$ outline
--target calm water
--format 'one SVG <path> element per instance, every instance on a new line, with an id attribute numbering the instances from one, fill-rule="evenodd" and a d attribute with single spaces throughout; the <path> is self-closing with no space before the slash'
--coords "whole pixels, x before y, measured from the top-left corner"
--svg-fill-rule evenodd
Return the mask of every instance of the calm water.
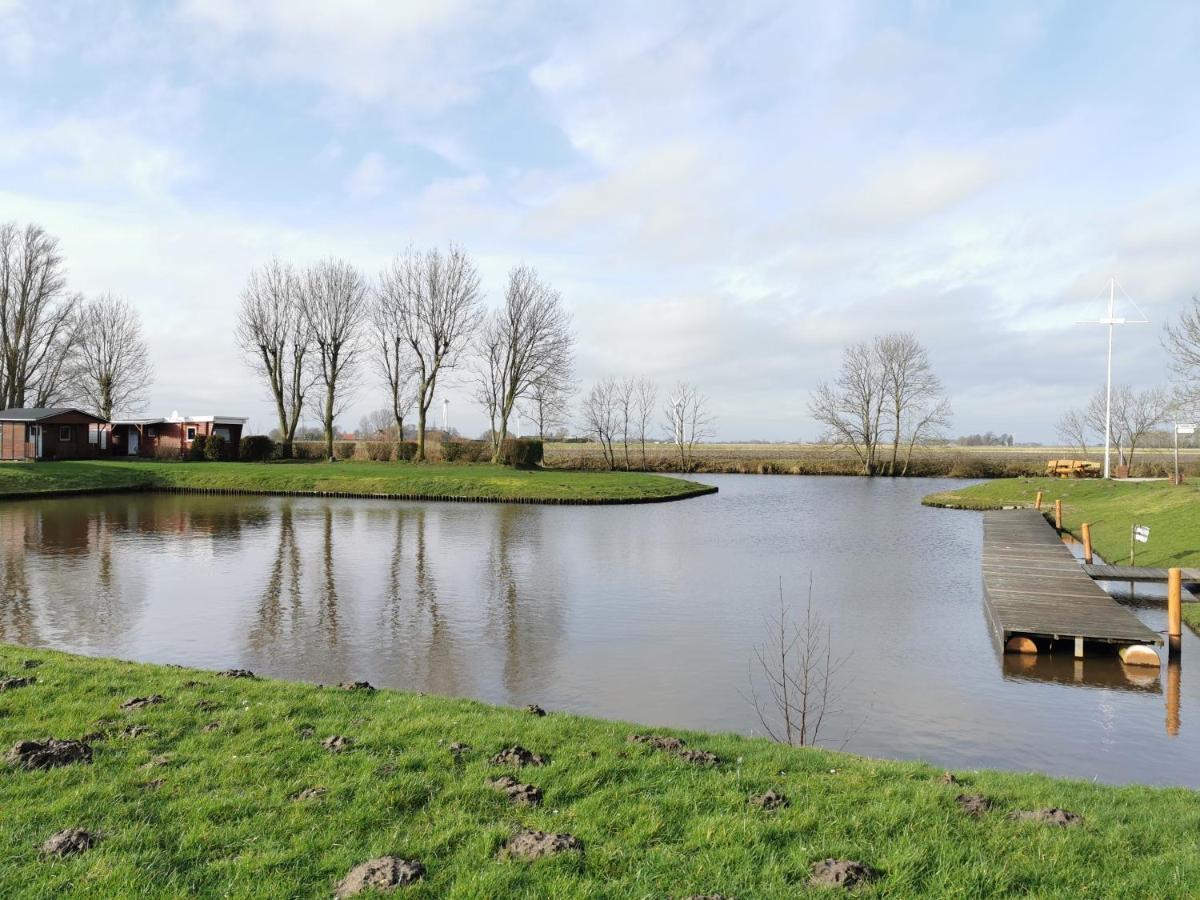
<path id="1" fill-rule="evenodd" d="M 832 628 L 834 656 L 847 656 L 837 712 L 827 722 L 822 742 L 868 755 L 925 759 L 950 767 L 1005 767 L 1100 779 L 1200 786 L 1200 642 L 1185 628 L 1178 735 L 1167 735 L 1167 670 L 1130 677 L 1113 658 L 1033 666 L 999 656 L 989 637 L 981 590 L 979 515 L 922 508 L 918 500 L 942 481 L 711 475 L 720 494 L 670 505 L 588 508 L 128 495 L 0 505 L 0 548 L 3 552 L 0 641 L 211 668 L 248 667 L 261 674 L 326 683 L 359 678 L 381 685 L 648 722 L 751 733 L 762 729 L 744 695 L 753 648 L 768 636 L 763 619 L 777 606 L 780 580 L 788 603 L 803 608 L 812 576 L 814 605 Z M 1165 629 L 1165 610 L 1154 602 L 1135 605 L 1136 613 L 1155 630 Z"/>

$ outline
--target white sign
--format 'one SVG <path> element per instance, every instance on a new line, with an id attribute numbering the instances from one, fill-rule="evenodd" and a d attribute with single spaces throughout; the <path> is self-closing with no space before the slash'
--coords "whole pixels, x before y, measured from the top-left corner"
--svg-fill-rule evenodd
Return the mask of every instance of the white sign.
<path id="1" fill-rule="evenodd" d="M 1134 533 L 1135 538 L 1138 542 L 1147 543 L 1150 536 L 1150 526 L 1135 526 Z"/>
<path id="2" fill-rule="evenodd" d="M 1183 435 L 1193 435 L 1196 431 L 1196 426 L 1193 422 L 1189 424 L 1176 424 L 1176 434 Z"/>

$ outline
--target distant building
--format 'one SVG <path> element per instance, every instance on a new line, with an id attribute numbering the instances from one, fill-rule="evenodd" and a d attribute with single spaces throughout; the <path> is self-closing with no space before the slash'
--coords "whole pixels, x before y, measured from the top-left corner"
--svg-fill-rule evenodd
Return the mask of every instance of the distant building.
<path id="1" fill-rule="evenodd" d="M 0 461 L 63 460 L 96 458 L 109 455 L 109 424 L 102 418 L 75 408 L 58 407 L 10 409 L 0 412 Z"/>
<path id="2" fill-rule="evenodd" d="M 160 457 L 187 456 L 195 439 L 214 434 L 222 436 L 229 447 L 235 447 L 240 440 L 246 417 L 216 415 L 196 416 L 182 416 L 174 411 L 170 416 L 158 418 L 130 418 L 113 420 L 111 442 L 113 456 Z"/>

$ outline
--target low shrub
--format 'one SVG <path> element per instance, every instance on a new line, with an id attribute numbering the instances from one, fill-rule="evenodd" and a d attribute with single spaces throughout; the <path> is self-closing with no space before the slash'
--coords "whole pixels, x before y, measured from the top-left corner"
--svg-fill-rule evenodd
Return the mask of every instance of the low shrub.
<path id="1" fill-rule="evenodd" d="M 278 447 L 272 439 L 263 435 L 254 435 L 241 438 L 238 450 L 238 459 L 243 462 L 261 462 L 274 458 L 278 452 Z"/>
<path id="2" fill-rule="evenodd" d="M 176 443 L 165 444 L 160 442 L 155 445 L 153 453 L 153 458 L 158 461 L 180 461 L 182 457 L 179 445 Z"/>
<path id="3" fill-rule="evenodd" d="M 544 443 L 538 439 L 519 439 L 509 438 L 502 443 L 500 453 L 500 462 L 505 465 L 516 468 L 535 468 L 541 464 L 544 458 Z"/>
<path id="4" fill-rule="evenodd" d="M 225 458 L 226 448 L 226 441 L 224 437 L 218 434 L 210 434 L 204 440 L 204 445 L 203 458 L 209 461 L 219 461 Z M 197 438 L 193 445 L 200 443 L 200 438 Z"/>
<path id="5" fill-rule="evenodd" d="M 203 461 L 206 457 L 206 440 L 202 435 L 197 435 L 188 448 L 188 458 L 193 461 Z"/>
<path id="6" fill-rule="evenodd" d="M 443 441 L 440 446 L 441 459 L 446 462 L 476 462 L 487 456 L 488 446 L 484 441 L 454 440 L 452 441 Z"/>
<path id="7" fill-rule="evenodd" d="M 394 446 L 392 442 L 378 441 L 368 441 L 361 445 L 367 459 L 373 461 L 384 462 L 389 461 L 393 458 Z"/>
<path id="8" fill-rule="evenodd" d="M 410 461 L 415 457 L 416 453 L 417 445 L 415 441 L 401 441 L 395 444 L 395 459 L 398 461 Z"/>
<path id="9" fill-rule="evenodd" d="M 334 442 L 334 455 L 337 460 L 349 460 L 354 457 L 356 449 L 356 442 L 350 441 Z"/>

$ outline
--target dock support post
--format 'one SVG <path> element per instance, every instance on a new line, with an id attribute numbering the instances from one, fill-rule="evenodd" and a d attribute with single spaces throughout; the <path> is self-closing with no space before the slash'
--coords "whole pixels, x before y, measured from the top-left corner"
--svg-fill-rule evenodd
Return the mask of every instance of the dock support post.
<path id="1" fill-rule="evenodd" d="M 1084 658 L 1084 639 L 1081 635 L 1074 638 L 1074 655 L 1076 659 L 1080 659 Z"/>
<path id="2" fill-rule="evenodd" d="M 1180 728 L 1180 662 L 1178 658 L 1168 660 L 1167 670 L 1166 711 L 1166 728 L 1168 736 L 1177 736 Z"/>
<path id="3" fill-rule="evenodd" d="M 1041 510 L 1042 507 L 1043 491 L 1038 490 L 1036 494 L 1034 506 L 1034 510 Z"/>
<path id="4" fill-rule="evenodd" d="M 1168 569 L 1168 634 L 1169 656 L 1178 656 L 1180 651 L 1182 615 L 1182 573 L 1180 568 L 1175 567 Z"/>
<path id="5" fill-rule="evenodd" d="M 1085 522 L 1081 527 L 1083 546 L 1084 562 L 1090 566 L 1093 562 L 1093 555 L 1091 537 L 1090 524 Z"/>
<path id="6" fill-rule="evenodd" d="M 1061 499 L 1055 499 L 1055 526 L 1058 531 L 1062 532 L 1062 503 Z"/>

